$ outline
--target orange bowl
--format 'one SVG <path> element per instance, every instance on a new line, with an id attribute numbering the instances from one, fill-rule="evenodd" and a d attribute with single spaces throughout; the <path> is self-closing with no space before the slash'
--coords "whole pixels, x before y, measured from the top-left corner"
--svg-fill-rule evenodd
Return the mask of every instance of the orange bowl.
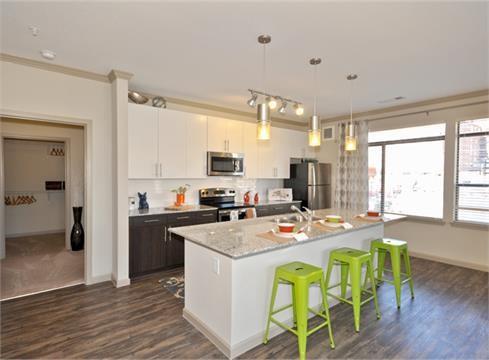
<path id="1" fill-rule="evenodd" d="M 289 233 L 293 232 L 294 228 L 295 228 L 295 224 L 291 223 L 280 223 L 278 224 L 279 230 L 280 232 L 285 233 Z"/>
<path id="2" fill-rule="evenodd" d="M 372 217 L 378 217 L 380 216 L 380 212 L 376 211 L 367 211 L 367 216 Z"/>

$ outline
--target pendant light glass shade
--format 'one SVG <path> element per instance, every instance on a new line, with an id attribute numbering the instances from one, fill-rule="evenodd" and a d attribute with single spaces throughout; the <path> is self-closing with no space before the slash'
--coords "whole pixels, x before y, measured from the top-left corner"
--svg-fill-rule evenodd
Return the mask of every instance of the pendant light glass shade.
<path id="1" fill-rule="evenodd" d="M 321 133 L 319 125 L 320 121 L 319 116 L 315 115 L 313 115 L 310 119 L 308 135 L 308 145 L 312 147 L 316 147 L 321 145 Z"/>
<path id="2" fill-rule="evenodd" d="M 257 140 L 270 140 L 271 136 L 271 127 L 270 112 L 269 107 L 267 103 L 258 104 L 257 111 Z"/>

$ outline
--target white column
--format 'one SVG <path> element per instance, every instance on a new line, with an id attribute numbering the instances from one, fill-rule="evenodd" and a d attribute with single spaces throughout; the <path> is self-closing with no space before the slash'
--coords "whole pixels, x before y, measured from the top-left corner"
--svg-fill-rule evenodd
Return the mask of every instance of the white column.
<path id="1" fill-rule="evenodd" d="M 116 287 L 122 287 L 130 284 L 129 275 L 129 241 L 128 218 L 128 102 L 127 98 L 128 90 L 128 82 L 132 75 L 131 73 L 113 70 L 108 74 L 112 85 L 113 133 L 113 211 L 114 215 L 113 222 L 113 254 L 112 281 Z"/>

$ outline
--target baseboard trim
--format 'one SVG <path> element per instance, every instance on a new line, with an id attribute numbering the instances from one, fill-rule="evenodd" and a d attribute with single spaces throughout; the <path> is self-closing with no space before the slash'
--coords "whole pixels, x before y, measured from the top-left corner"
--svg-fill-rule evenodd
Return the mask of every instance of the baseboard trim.
<path id="1" fill-rule="evenodd" d="M 110 279 L 112 282 L 114 286 L 114 287 L 118 288 L 130 285 L 130 280 L 129 278 L 123 279 L 115 279 L 115 278 L 112 273 Z"/>
<path id="2" fill-rule="evenodd" d="M 92 277 L 91 277 L 86 281 L 86 285 L 91 285 L 103 282 L 111 281 L 111 274 L 103 274 L 105 275 L 100 275 Z"/>
<path id="3" fill-rule="evenodd" d="M 485 265 L 477 264 L 469 262 L 462 261 L 441 257 L 431 255 L 417 252 L 410 251 L 409 252 L 410 256 L 442 263 L 471 269 L 480 271 L 489 272 L 489 265 Z"/>
<path id="4" fill-rule="evenodd" d="M 263 343 L 263 338 L 265 334 L 264 330 L 245 339 L 233 346 L 232 346 L 218 335 L 200 320 L 200 319 L 185 308 L 183 310 L 183 318 L 186 320 L 204 335 L 208 339 L 229 359 L 233 359 L 258 346 Z M 270 339 L 286 331 L 286 330 L 272 323 L 270 328 L 269 339 Z M 291 328 L 293 324 L 293 318 L 290 318 L 282 322 Z M 329 303 L 330 308 L 340 302 L 333 298 Z M 310 308 L 316 311 L 319 311 L 321 305 L 319 304 Z M 350 293 L 348 290 L 346 298 L 350 297 Z M 314 317 L 315 315 L 311 313 L 308 318 Z"/>
<path id="5" fill-rule="evenodd" d="M 61 229 L 57 230 L 53 230 L 41 231 L 27 233 L 7 234 L 5 236 L 6 239 L 13 238 L 25 237 L 30 236 L 44 235 L 59 234 L 65 234 L 65 229 Z"/>
<path id="6" fill-rule="evenodd" d="M 206 325 L 196 316 L 189 311 L 184 307 L 182 314 L 183 318 L 186 320 L 199 331 L 217 347 L 226 357 L 231 358 L 231 349 L 229 344 Z"/>

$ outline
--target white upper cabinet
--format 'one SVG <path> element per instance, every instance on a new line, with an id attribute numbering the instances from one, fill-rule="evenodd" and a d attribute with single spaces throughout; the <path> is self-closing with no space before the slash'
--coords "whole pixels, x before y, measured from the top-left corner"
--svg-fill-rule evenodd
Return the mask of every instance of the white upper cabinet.
<path id="1" fill-rule="evenodd" d="M 159 177 L 158 146 L 158 109 L 152 107 L 133 104 L 128 104 L 128 177 L 136 179 L 153 178 Z"/>
<path id="2" fill-rule="evenodd" d="M 187 121 L 187 134 L 186 141 L 187 139 L 186 164 L 186 170 L 187 178 L 205 178 L 207 175 L 207 170 L 206 166 L 207 162 L 207 117 L 202 115 L 192 114 Z"/>
<path id="3" fill-rule="evenodd" d="M 159 150 L 158 154 L 160 170 L 160 177 L 165 178 L 186 178 L 186 163 L 187 121 L 192 114 L 172 110 L 160 109 L 159 112 Z"/>
<path id="4" fill-rule="evenodd" d="M 143 105 L 129 104 L 128 123 L 129 129 L 128 133 L 129 171 L 129 178 L 138 179 L 165 178 L 176 178 L 180 179 L 193 178 L 206 178 L 207 126 L 207 117 L 201 115 L 172 110 L 156 108 Z"/>
<path id="5" fill-rule="evenodd" d="M 242 122 L 216 117 L 208 117 L 208 151 L 223 152 L 237 152 L 239 153 L 243 151 L 242 126 Z"/>
<path id="6" fill-rule="evenodd" d="M 258 141 L 260 141 L 256 139 L 256 124 L 252 123 L 242 123 L 243 144 L 244 162 L 245 177 L 253 179 L 259 178 L 258 167 Z"/>

